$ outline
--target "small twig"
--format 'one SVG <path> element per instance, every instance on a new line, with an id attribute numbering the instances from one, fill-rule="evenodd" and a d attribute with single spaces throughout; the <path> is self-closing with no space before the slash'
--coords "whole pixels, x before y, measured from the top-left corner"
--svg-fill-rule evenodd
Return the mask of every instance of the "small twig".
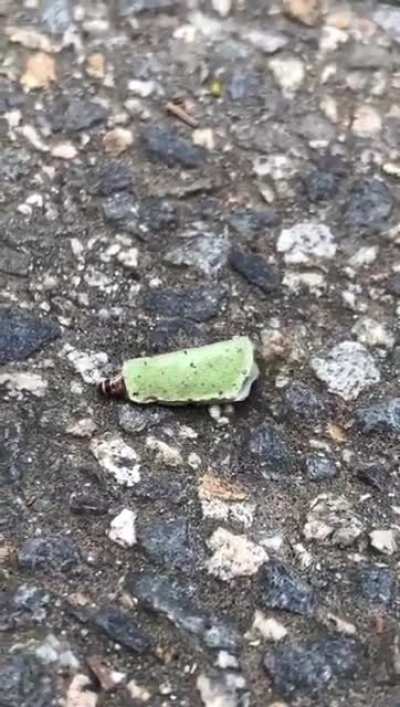
<path id="1" fill-rule="evenodd" d="M 194 118 L 181 106 L 176 103 L 170 101 L 166 105 L 166 111 L 170 113 L 191 127 L 195 129 L 198 125 L 198 121 Z"/>

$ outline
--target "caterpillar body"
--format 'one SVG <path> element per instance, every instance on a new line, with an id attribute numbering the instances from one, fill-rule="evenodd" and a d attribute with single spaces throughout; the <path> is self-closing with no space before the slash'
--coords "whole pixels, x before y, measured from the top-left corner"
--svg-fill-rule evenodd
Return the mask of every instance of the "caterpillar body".
<path id="1" fill-rule="evenodd" d="M 136 403 L 142 404 L 159 403 L 167 405 L 196 404 L 205 404 L 242 401 L 249 395 L 252 384 L 260 374 L 254 359 L 254 346 L 248 337 L 235 337 L 229 340 L 222 341 L 208 345 L 153 356 L 130 359 L 124 363 L 120 375 L 112 379 L 101 380 L 98 384 L 98 389 L 103 395 L 113 398 L 126 398 Z"/>

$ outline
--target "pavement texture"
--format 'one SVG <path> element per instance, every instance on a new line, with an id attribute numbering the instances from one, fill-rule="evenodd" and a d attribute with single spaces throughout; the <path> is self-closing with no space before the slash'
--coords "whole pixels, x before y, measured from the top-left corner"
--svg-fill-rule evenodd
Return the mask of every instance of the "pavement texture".
<path id="1" fill-rule="evenodd" d="M 0 707 L 353 707 L 400 707 L 399 559 L 400 307 L 400 3 L 303 0 L 123 0 L 74 3 L 69 0 L 0 0 Z M 242 334 L 253 340 L 261 374 L 245 402 L 228 405 L 166 407 L 103 399 L 94 383 L 117 372 L 129 358 L 214 342 Z"/>

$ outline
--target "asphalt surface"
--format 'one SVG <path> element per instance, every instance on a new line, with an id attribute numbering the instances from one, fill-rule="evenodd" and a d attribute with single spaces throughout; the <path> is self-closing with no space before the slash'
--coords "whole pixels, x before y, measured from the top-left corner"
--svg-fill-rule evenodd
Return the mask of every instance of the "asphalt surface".
<path id="1" fill-rule="evenodd" d="M 135 705 L 198 707 L 397 707 L 400 703 L 399 563 L 400 533 L 399 460 L 400 409 L 398 324 L 400 313 L 400 7 L 398 3 L 240 0 L 126 0 L 73 4 L 66 0 L 0 2 L 0 707 L 127 707 Z M 220 406 L 142 406 L 100 397 L 95 382 L 118 372 L 126 359 L 214 342 L 244 334 L 253 340 L 261 373 L 246 401 Z"/>

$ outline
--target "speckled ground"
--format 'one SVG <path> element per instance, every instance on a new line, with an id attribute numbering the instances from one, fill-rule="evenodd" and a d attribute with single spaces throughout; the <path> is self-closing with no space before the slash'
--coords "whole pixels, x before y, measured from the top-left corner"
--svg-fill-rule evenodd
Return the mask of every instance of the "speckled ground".
<path id="1" fill-rule="evenodd" d="M 400 704 L 399 561 L 400 538 L 399 455 L 400 412 L 398 323 L 400 312 L 400 4 L 306 0 L 120 0 L 77 4 L 64 0 L 0 0 L 0 704 L 4 707 L 121 707 L 137 705 L 196 707 L 396 707 Z M 261 374 L 245 403 L 218 407 L 142 407 L 100 398 L 94 383 L 118 370 L 127 358 L 211 342 L 244 334 L 253 339 Z"/>

